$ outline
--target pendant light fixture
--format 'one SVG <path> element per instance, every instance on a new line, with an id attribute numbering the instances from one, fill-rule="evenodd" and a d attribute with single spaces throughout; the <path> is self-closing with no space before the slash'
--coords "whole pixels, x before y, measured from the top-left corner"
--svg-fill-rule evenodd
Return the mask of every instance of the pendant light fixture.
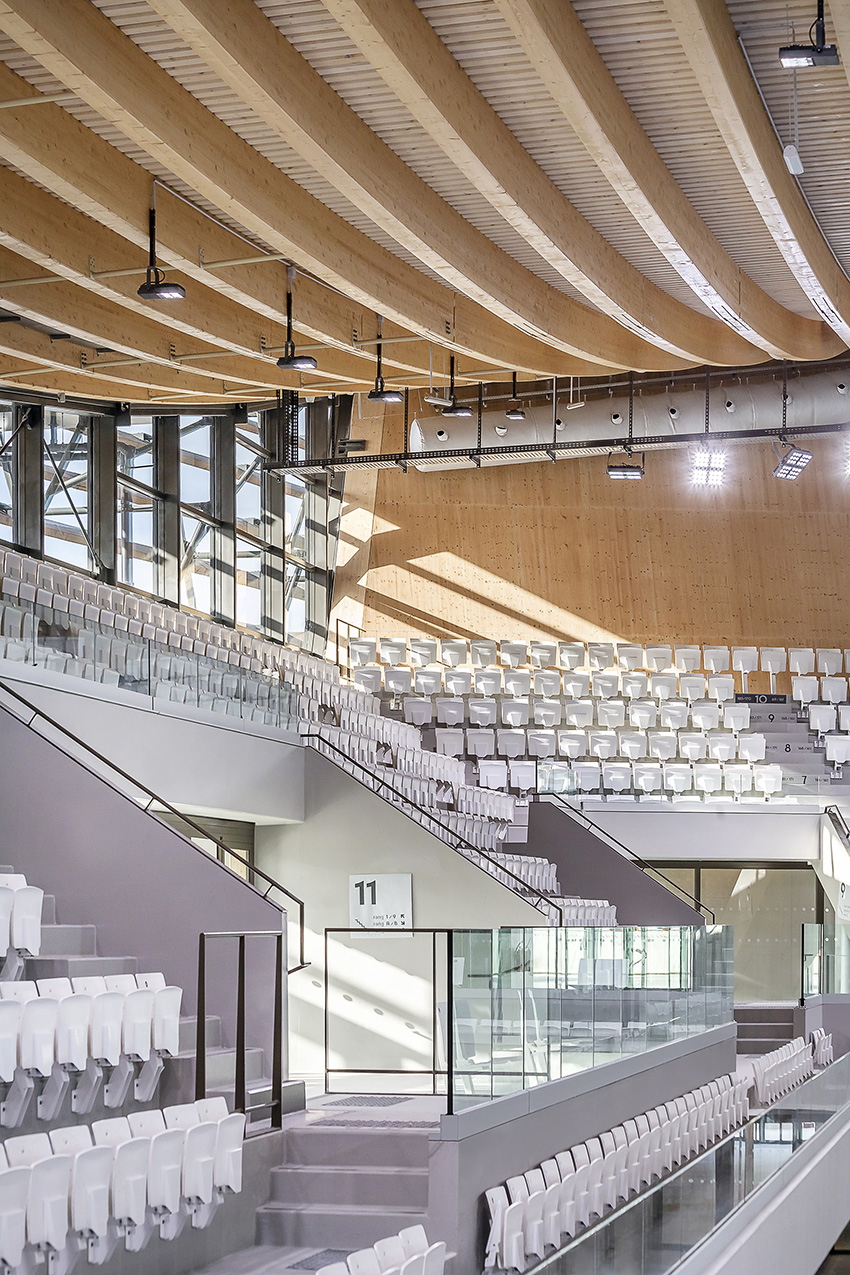
<path id="1" fill-rule="evenodd" d="M 378 315 L 378 337 L 376 349 L 376 375 L 374 387 L 367 396 L 370 401 L 386 403 L 402 403 L 404 397 L 401 391 L 394 389 L 386 389 L 382 372 L 382 342 L 381 338 L 382 326 L 382 317 Z"/>
<path id="2" fill-rule="evenodd" d="M 166 281 L 164 271 L 157 266 L 156 253 L 156 214 L 154 201 L 149 211 L 149 261 L 146 271 L 145 282 L 138 288 L 137 295 L 146 300 L 168 300 L 185 299 L 186 290 L 179 284 Z"/>
<path id="3" fill-rule="evenodd" d="M 517 421 L 525 419 L 525 413 L 520 404 L 517 395 L 517 375 L 515 370 L 512 375 L 512 393 L 511 400 L 504 414 L 508 420 Z"/>
<path id="4" fill-rule="evenodd" d="M 450 405 L 442 409 L 441 415 L 453 417 L 472 417 L 472 409 L 465 405 L 458 405 L 455 393 L 454 379 L 455 375 L 455 355 L 450 355 L 450 385 L 449 389 Z"/>
<path id="5" fill-rule="evenodd" d="M 309 355 L 296 353 L 293 337 L 292 320 L 292 288 L 295 278 L 296 272 L 294 267 L 288 265 L 287 272 L 286 317 L 287 323 L 287 329 L 283 355 L 277 361 L 277 366 L 282 369 L 302 371 L 311 371 L 317 369 L 317 360 Z"/>

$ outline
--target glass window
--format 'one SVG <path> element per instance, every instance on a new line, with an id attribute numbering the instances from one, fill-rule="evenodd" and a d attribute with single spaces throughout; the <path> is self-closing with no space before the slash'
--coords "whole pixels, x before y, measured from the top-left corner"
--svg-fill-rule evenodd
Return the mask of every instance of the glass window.
<path id="1" fill-rule="evenodd" d="M 285 541 L 287 551 L 298 556 L 305 556 L 305 483 L 300 479 L 291 475 L 286 475 L 285 504 Z"/>
<path id="2" fill-rule="evenodd" d="M 188 415 L 181 415 L 180 420 L 180 502 L 199 506 L 210 512 L 211 490 L 211 459 L 212 425 L 208 418 Z"/>
<path id="3" fill-rule="evenodd" d="M 129 424 L 123 424 L 117 431 L 117 468 L 119 474 L 127 474 L 150 487 L 156 487 L 154 464 L 155 423 L 152 417 L 134 417 Z"/>
<path id="4" fill-rule="evenodd" d="M 236 621 L 238 625 L 257 630 L 261 629 L 262 619 L 262 585 L 263 551 L 245 540 L 237 538 L 236 545 Z"/>
<path id="5" fill-rule="evenodd" d="M 0 541 L 11 542 L 13 535 L 13 486 L 12 469 L 14 444 L 0 456 Z M 1 405 L 0 410 L 0 450 L 8 443 L 14 429 L 12 409 L 10 405 Z"/>
<path id="6" fill-rule="evenodd" d="M 211 615 L 211 580 L 212 532 L 210 527 L 181 509 L 181 549 L 180 604 L 206 615 Z"/>
<path id="7" fill-rule="evenodd" d="M 285 640 L 303 646 L 306 618 L 306 580 L 304 568 L 288 562 L 286 567 L 285 586 Z"/>
<path id="8" fill-rule="evenodd" d="M 263 537 L 262 494 L 263 473 L 262 466 L 262 455 L 237 442 L 235 449 L 236 475 L 236 525 L 257 537 Z"/>
<path id="9" fill-rule="evenodd" d="M 734 926 L 734 974 L 736 1002 L 784 1000 L 797 1000 L 801 994 L 802 924 L 816 920 L 816 879 L 814 871 L 759 865 L 708 868 L 704 864 L 701 869 L 701 899 L 715 912 L 717 924 Z"/>
<path id="10" fill-rule="evenodd" d="M 117 579 L 120 584 L 131 586 L 149 593 L 156 593 L 154 533 L 156 500 L 146 495 L 138 493 L 123 485 L 119 478 L 117 509 Z"/>
<path id="11" fill-rule="evenodd" d="M 89 535 L 89 436 L 88 419 L 73 412 L 48 409 L 45 414 L 43 470 L 44 492 L 44 551 L 46 556 L 86 570 L 91 570 L 91 559 L 83 527 Z"/>

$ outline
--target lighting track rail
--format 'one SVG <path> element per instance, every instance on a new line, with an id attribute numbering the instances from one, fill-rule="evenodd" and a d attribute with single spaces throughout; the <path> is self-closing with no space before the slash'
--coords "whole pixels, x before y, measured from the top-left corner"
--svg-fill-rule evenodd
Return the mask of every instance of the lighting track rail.
<path id="1" fill-rule="evenodd" d="M 265 462 L 264 467 L 268 472 L 285 472 L 301 477 L 316 477 L 327 473 L 377 469 L 438 468 L 448 462 L 460 462 L 459 467 L 478 468 L 481 460 L 489 458 L 528 460 L 580 459 L 624 450 L 628 442 L 627 436 L 613 438 L 486 447 L 362 454 L 343 457 L 313 458 L 297 464 Z M 642 451 L 681 450 L 704 444 L 706 435 L 702 431 L 673 437 L 668 434 L 645 435 L 633 441 Z M 783 438 L 783 426 L 772 428 L 711 432 L 712 443 L 744 444 Z M 794 428 L 795 438 L 819 437 L 850 432 L 850 421 L 843 423 L 806 426 Z"/>

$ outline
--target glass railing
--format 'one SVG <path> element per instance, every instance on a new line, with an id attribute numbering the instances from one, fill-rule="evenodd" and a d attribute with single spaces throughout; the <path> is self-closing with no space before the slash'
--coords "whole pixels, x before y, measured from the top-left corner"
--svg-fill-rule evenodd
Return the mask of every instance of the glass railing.
<path id="1" fill-rule="evenodd" d="M 295 689 L 270 671 L 251 671 L 210 657 L 184 651 L 40 605 L 20 604 L 4 599 L 0 603 L 0 658 L 118 688 L 151 698 L 155 706 L 180 704 L 248 722 L 285 730 L 297 729 L 297 699 Z"/>
<path id="2" fill-rule="evenodd" d="M 376 896 L 381 921 L 325 931 L 326 1086 L 329 1092 L 365 1083 L 369 1092 L 445 1094 L 450 1113 L 678 1041 L 733 1021 L 731 927 L 716 926 L 672 927 L 549 927 L 460 930 L 407 929 L 399 925 L 401 904 L 389 894 L 386 905 Z M 363 879 L 364 899 L 371 883 Z"/>
<path id="3" fill-rule="evenodd" d="M 850 994 L 850 935 L 845 924 L 830 921 L 825 923 L 807 923 L 803 925 L 802 988 L 803 998 L 831 994 Z"/>
<path id="4" fill-rule="evenodd" d="M 766 1113 L 633 1200 L 527 1271 L 558 1275 L 663 1275 L 675 1268 L 791 1160 L 795 1152 L 850 1106 L 850 1054 L 795 1089 Z"/>
<path id="5" fill-rule="evenodd" d="M 712 925 L 688 927 L 559 927 L 456 931 L 451 932 L 453 1057 L 450 1081 L 455 1110 L 529 1088 L 697 1034 L 733 1020 L 732 928 Z"/>

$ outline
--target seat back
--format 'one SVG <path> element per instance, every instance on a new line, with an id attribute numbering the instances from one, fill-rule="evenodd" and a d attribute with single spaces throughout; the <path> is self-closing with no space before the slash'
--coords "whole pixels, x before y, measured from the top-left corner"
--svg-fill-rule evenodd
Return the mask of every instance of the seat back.
<path id="1" fill-rule="evenodd" d="M 115 1117 L 107 1119 L 95 1121 L 92 1126 L 93 1141 L 98 1145 L 116 1147 L 131 1140 L 133 1136 L 129 1122 L 127 1117 Z"/>

